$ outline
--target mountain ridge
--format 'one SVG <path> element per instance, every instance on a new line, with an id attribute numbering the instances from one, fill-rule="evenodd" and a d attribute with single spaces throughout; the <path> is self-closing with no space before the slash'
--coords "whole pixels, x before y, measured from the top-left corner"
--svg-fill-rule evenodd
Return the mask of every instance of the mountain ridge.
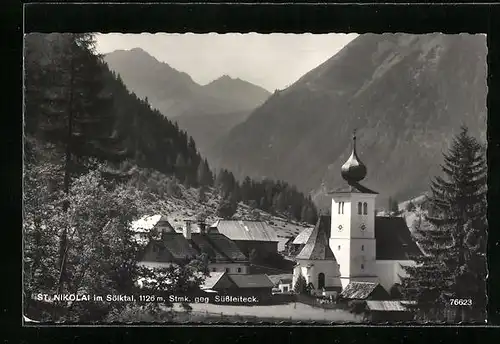
<path id="1" fill-rule="evenodd" d="M 381 193 L 380 202 L 385 202 L 388 197 L 405 199 L 424 192 L 431 177 L 439 173 L 439 164 L 454 134 L 463 123 L 470 128 L 473 135 L 485 141 L 486 115 L 486 43 L 483 35 L 450 35 L 364 34 L 353 40 L 334 56 L 302 77 L 288 88 L 275 93 L 243 122 L 236 126 L 217 143 L 210 155 L 217 158 L 212 161 L 217 166 L 231 169 L 239 177 L 245 174 L 255 177 L 266 177 L 285 180 L 312 194 L 320 207 L 326 203 L 320 185 L 324 184 L 326 188 L 336 187 L 343 182 L 340 176 L 340 167 L 350 154 L 352 130 L 358 128 L 358 154 L 369 170 L 365 183 Z"/>

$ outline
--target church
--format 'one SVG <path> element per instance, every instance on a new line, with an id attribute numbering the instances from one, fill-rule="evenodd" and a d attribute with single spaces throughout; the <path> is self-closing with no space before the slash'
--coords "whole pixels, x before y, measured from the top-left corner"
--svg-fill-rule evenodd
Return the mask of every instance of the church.
<path id="1" fill-rule="evenodd" d="M 375 216 L 375 202 L 378 193 L 362 185 L 361 181 L 367 176 L 367 169 L 358 156 L 356 150 L 356 136 L 354 132 L 352 153 L 341 169 L 341 174 L 345 182 L 344 186 L 328 193 L 331 198 L 331 215 L 320 215 L 315 227 L 308 236 L 301 250 L 297 255 L 293 276 L 293 286 L 299 276 L 304 276 L 314 295 L 328 295 L 341 292 L 349 285 L 362 285 L 368 283 L 372 285 L 380 285 L 388 292 L 401 281 L 401 277 L 405 275 L 404 266 L 415 264 L 413 257 L 423 254 L 412 237 L 404 219 L 400 217 Z"/>

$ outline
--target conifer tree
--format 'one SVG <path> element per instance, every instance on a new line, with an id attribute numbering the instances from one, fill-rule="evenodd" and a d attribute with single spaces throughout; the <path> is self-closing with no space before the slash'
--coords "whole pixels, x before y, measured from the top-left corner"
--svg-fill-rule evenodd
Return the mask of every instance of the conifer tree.
<path id="1" fill-rule="evenodd" d="M 418 300 L 423 307 L 429 307 L 448 304 L 450 298 L 473 299 L 472 307 L 459 307 L 456 312 L 455 321 L 472 320 L 472 317 L 485 317 L 480 311 L 485 309 L 485 282 L 486 272 L 485 268 L 486 222 L 486 166 L 483 148 L 476 139 L 470 136 L 466 127 L 462 127 L 460 132 L 454 140 L 450 151 L 444 155 L 444 163 L 441 168 L 445 177 L 437 177 L 432 181 L 430 203 L 433 210 L 433 216 L 427 216 L 425 221 L 420 221 L 420 226 L 425 228 L 418 228 L 419 242 L 428 255 L 415 259 L 420 266 L 408 269 L 409 277 L 404 280 L 404 290 L 408 297 Z"/>

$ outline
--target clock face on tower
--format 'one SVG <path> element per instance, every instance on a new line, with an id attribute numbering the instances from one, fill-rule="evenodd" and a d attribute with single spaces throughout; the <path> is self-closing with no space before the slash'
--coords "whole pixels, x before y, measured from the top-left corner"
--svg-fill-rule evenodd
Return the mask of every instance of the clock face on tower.
<path id="1" fill-rule="evenodd" d="M 340 226 L 339 224 L 338 229 L 339 232 L 343 230 L 343 226 L 341 224 Z"/>
<path id="2" fill-rule="evenodd" d="M 360 226 L 360 227 L 363 232 L 366 228 L 366 226 L 363 222 Z"/>

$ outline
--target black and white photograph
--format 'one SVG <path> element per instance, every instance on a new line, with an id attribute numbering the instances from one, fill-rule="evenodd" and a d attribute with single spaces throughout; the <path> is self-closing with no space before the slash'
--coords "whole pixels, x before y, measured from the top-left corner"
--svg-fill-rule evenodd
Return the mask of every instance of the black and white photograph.
<path id="1" fill-rule="evenodd" d="M 25 33 L 23 75 L 23 325 L 58 324 L 375 324 L 486 324 L 487 314 L 487 93 L 487 47 L 485 34 L 331 33 L 59 33 Z"/>

